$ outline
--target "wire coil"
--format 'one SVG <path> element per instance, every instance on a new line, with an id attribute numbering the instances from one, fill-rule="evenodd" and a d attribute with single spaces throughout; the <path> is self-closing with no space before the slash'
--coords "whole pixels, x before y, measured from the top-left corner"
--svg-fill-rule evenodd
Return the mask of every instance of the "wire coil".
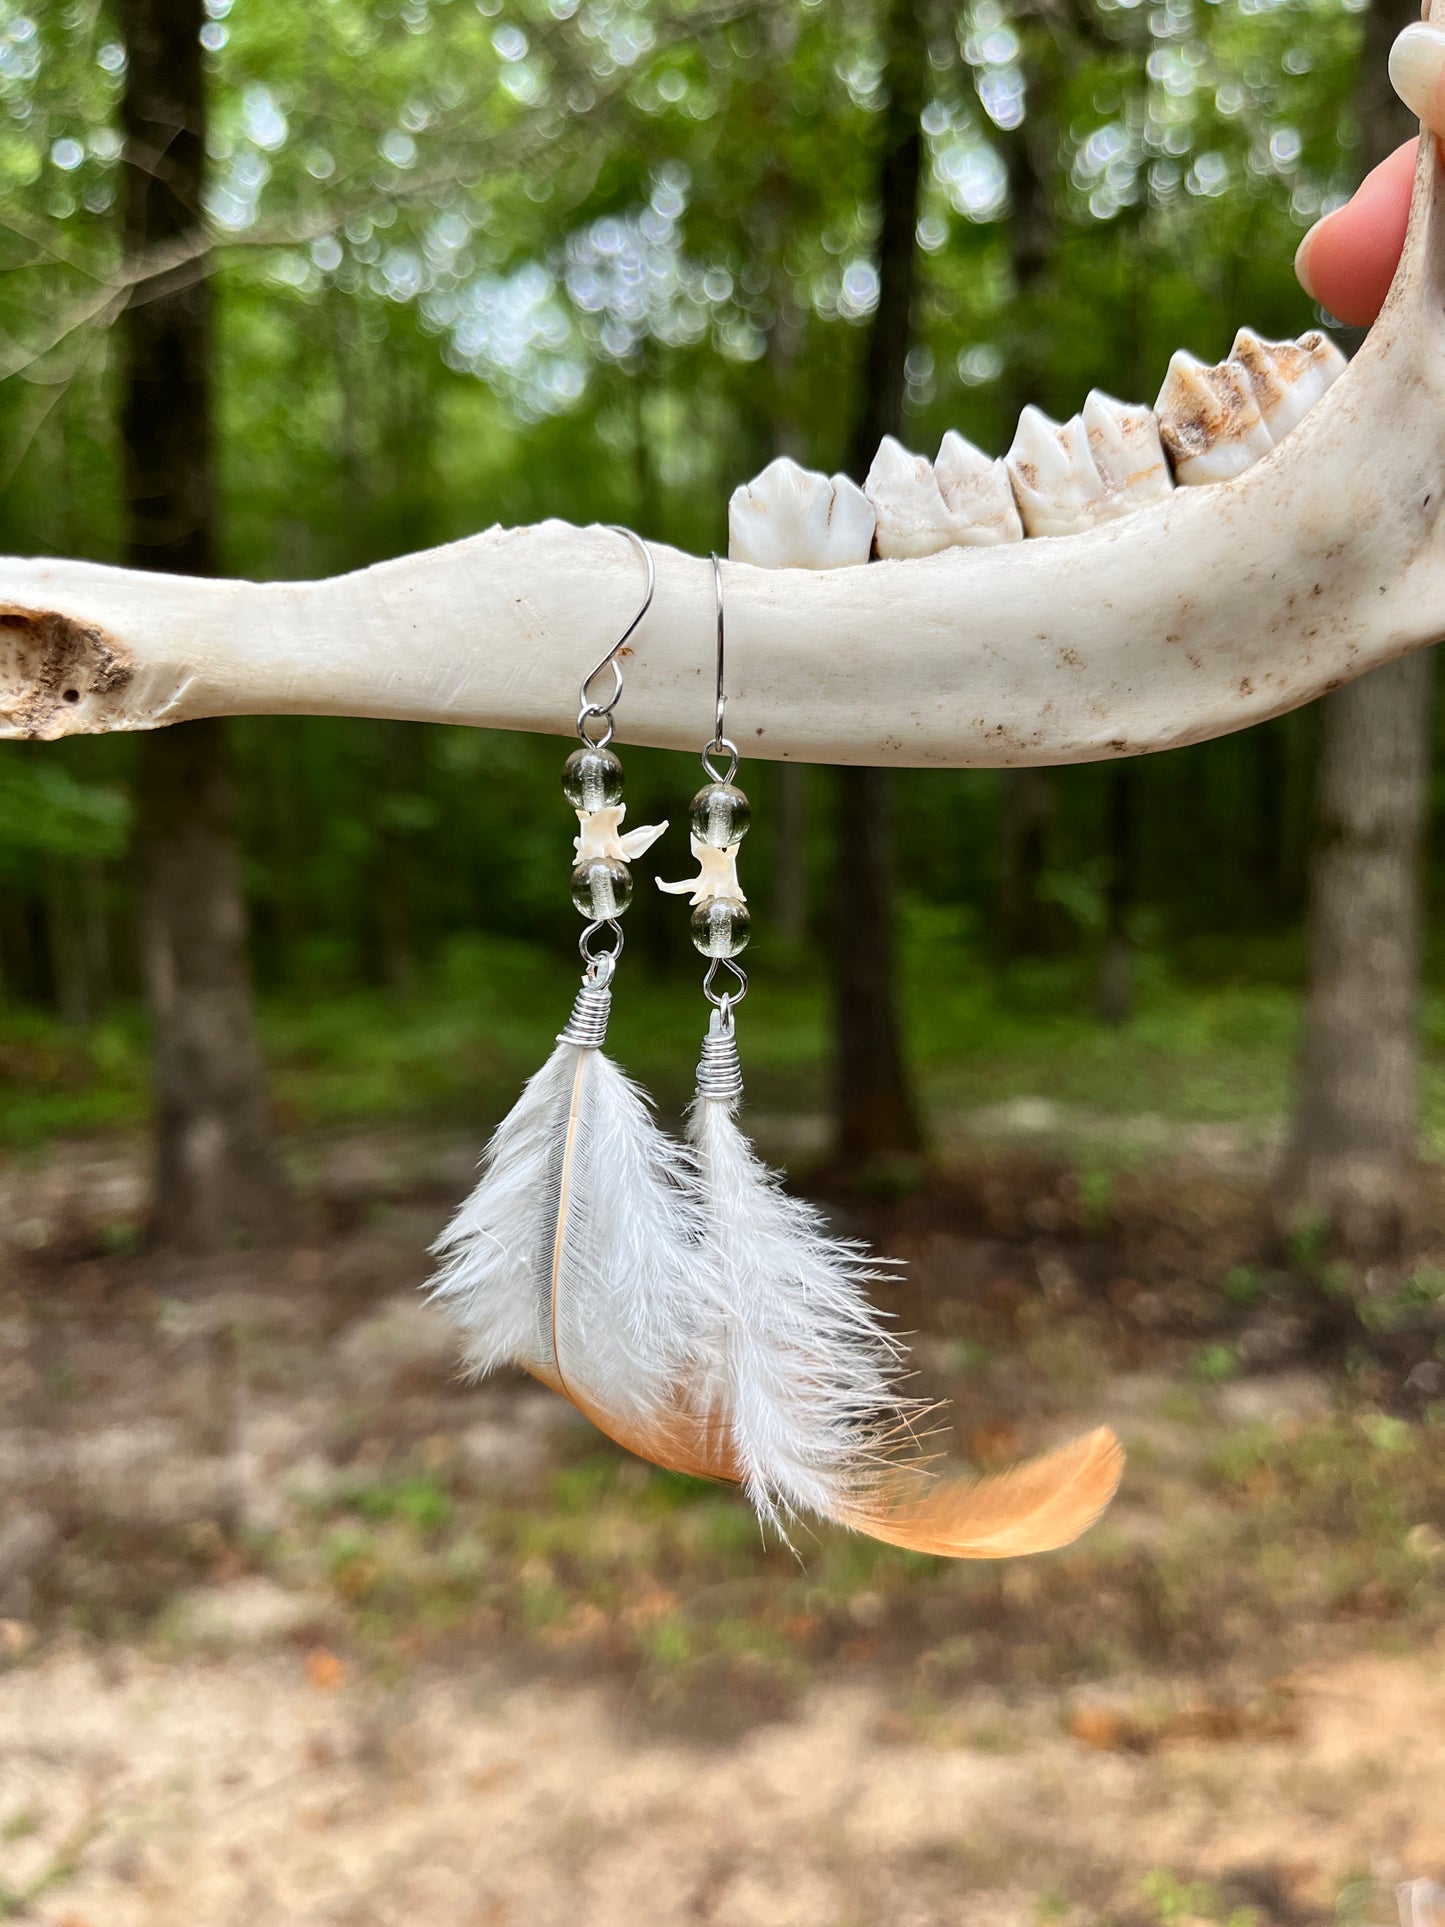
<path id="1" fill-rule="evenodd" d="M 702 1044 L 696 1086 L 698 1095 L 703 1098 L 732 1103 L 741 1097 L 744 1088 L 735 1030 L 730 1014 L 715 1010 Z"/>
<path id="2" fill-rule="evenodd" d="M 558 1034 L 557 1041 L 591 1049 L 599 1048 L 605 1043 L 612 1002 L 610 979 L 602 982 L 584 981 L 576 996 L 570 1017 L 562 1032 Z"/>

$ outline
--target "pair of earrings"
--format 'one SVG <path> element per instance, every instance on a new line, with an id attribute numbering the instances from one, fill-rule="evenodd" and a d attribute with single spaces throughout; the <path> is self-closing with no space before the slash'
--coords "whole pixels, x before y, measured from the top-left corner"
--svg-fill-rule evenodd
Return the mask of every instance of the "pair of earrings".
<path id="1" fill-rule="evenodd" d="M 713 734 L 701 756 L 708 780 L 689 812 L 697 877 L 661 889 L 691 895 L 693 943 L 709 960 L 703 991 L 712 1006 L 683 1143 L 660 1129 L 646 1097 L 603 1052 L 632 881 L 630 867 L 668 825 L 624 831 L 623 768 L 610 746 L 623 682 L 620 651 L 652 606 L 656 572 L 649 547 L 623 529 L 646 566 L 646 594 L 635 618 L 582 684 L 577 748 L 564 764 L 563 791 L 578 820 L 571 893 L 587 924 L 580 942 L 583 982 L 554 1052 L 491 1139 L 479 1183 L 435 1246 L 443 1264 L 431 1288 L 465 1332 L 467 1363 L 478 1374 L 514 1363 L 574 1403 L 602 1431 L 641 1457 L 673 1470 L 741 1484 L 763 1521 L 785 1533 L 795 1515 L 811 1513 L 907 1548 L 953 1557 L 1004 1557 L 1065 1545 L 1100 1514 L 1117 1485 L 1123 1459 L 1112 1433 L 1102 1428 L 1032 1461 L 984 1479 L 934 1464 L 917 1443 L 923 1407 L 900 1390 L 906 1355 L 866 1290 L 894 1274 L 862 1245 L 830 1236 L 818 1210 L 786 1193 L 737 1125 L 743 1086 L 735 1027 L 748 979 L 736 959 L 747 943 L 750 918 L 735 866 L 751 810 L 735 779 L 739 752 L 724 733 L 726 699 L 722 575 L 714 555 L 718 672 Z M 733 988 L 716 990 L 718 970 L 727 970 Z"/>

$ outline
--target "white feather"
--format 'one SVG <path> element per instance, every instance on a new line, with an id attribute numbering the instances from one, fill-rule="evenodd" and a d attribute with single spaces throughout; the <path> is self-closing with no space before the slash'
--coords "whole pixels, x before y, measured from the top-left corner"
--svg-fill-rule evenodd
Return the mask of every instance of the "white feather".
<path id="1" fill-rule="evenodd" d="M 555 1384 L 600 1421 L 641 1422 L 675 1404 L 695 1342 L 698 1227 L 686 1152 L 658 1130 L 644 1095 L 599 1051 L 561 1042 L 496 1132 L 484 1156 L 482 1178 L 433 1248 L 444 1261 L 430 1288 L 466 1333 L 468 1365 L 479 1374 L 511 1361 Z"/>
<path id="2" fill-rule="evenodd" d="M 698 1096 L 689 1112 L 688 1133 L 697 1161 L 708 1261 L 698 1274 L 706 1320 L 700 1397 L 728 1424 L 738 1473 L 760 1517 L 778 1527 L 795 1510 L 833 1517 L 867 1493 L 885 1438 L 912 1406 L 895 1390 L 902 1350 L 867 1295 L 866 1285 L 891 1279 L 892 1269 L 859 1244 L 830 1237 L 816 1208 L 783 1192 L 779 1177 L 763 1165 L 737 1125 L 728 1102 Z"/>

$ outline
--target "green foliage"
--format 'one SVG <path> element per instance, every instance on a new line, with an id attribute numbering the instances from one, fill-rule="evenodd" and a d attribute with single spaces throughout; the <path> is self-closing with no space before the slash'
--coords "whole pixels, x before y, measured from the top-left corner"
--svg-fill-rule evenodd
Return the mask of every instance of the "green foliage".
<path id="1" fill-rule="evenodd" d="M 841 459 L 873 292 L 881 6 L 699 0 L 332 0 L 313 6 L 210 0 L 204 36 L 211 105 L 208 248 L 224 560 L 240 574 L 294 577 L 349 569 L 500 521 L 616 519 L 697 550 L 722 540 L 728 491 L 783 446 L 824 467 Z M 933 30 L 915 350 L 908 363 L 907 436 L 927 449 L 951 426 L 998 450 L 1024 398 L 1070 413 L 1091 383 L 1147 400 L 1176 346 L 1218 354 L 1238 322 L 1292 334 L 1313 318 L 1289 268 L 1298 233 L 1353 177 L 1350 101 L 1361 28 L 1355 1 L 1186 0 L 1150 9 L 1099 0 L 1055 21 L 1003 0 L 971 0 Z M 282 1116 L 301 1123 L 489 1106 L 555 1026 L 575 924 L 564 890 L 570 825 L 553 741 L 393 723 L 257 717 L 233 726 L 253 941 Z M 1066 1106 L 1234 1121 L 1277 1113 L 1288 1073 L 1310 724 L 1290 717 L 1242 738 L 1149 760 L 1138 772 L 1138 1013 L 1121 1033 L 1093 1021 L 1095 958 L 1106 919 L 1107 770 L 1062 771 L 1042 891 L 1057 917 L 1059 954 L 994 976 L 1002 785 L 992 771 L 904 773 L 896 789 L 912 1037 L 940 1103 L 972 1108 L 1049 1087 Z M 120 308 L 120 49 L 105 9 L 0 3 L 0 548 L 117 558 L 120 489 L 111 326 Z M 135 1116 L 143 1102 L 144 1060 L 133 1020 L 94 1021 L 138 991 L 136 905 L 126 842 L 130 746 L 100 739 L 0 754 L 0 987 L 6 1000 L 2 1136 L 13 1143 Z M 814 947 L 794 980 L 777 971 L 773 771 L 747 770 L 758 813 L 747 851 L 759 970 L 754 1002 L 761 1076 L 799 1102 L 820 1100 L 831 777 L 811 775 L 806 871 Z M 639 890 L 628 949 L 667 990 L 635 1037 L 641 1072 L 691 1053 L 693 956 L 674 906 Z M 633 820 L 674 815 L 694 772 L 675 758 L 628 752 Z M 1010 182 L 1026 162 L 1041 183 L 1041 265 L 1024 280 Z M 1445 1140 L 1445 1088 L 1430 1084 L 1429 1128 Z M 26 1028 L 35 1009 L 63 1012 L 68 1030 Z"/>
<path id="2" fill-rule="evenodd" d="M 435 1479 L 420 1475 L 356 1486 L 347 1493 L 347 1502 L 365 1519 L 375 1522 L 401 1520 L 422 1534 L 436 1532 L 450 1522 L 454 1509 L 452 1497 Z"/>
<path id="3" fill-rule="evenodd" d="M 129 820 L 128 798 L 123 790 L 113 785 L 78 780 L 68 769 L 50 760 L 22 757 L 12 749 L 0 763 L 0 866 L 13 872 L 29 858 L 113 858 L 124 852 Z"/>
<path id="4" fill-rule="evenodd" d="M 1294 1000 L 1272 994 L 1273 1034 L 1256 1026 L 1258 993 L 1239 987 L 1208 996 L 1209 1021 L 1201 1027 L 1188 992 L 1168 983 L 1146 992 L 1135 1024 L 1117 1032 L 1099 1024 L 1078 992 L 1079 969 L 1064 962 L 1044 973 L 1054 988 L 1039 1006 L 1020 1000 L 1014 977 L 998 977 L 977 957 L 953 955 L 910 931 L 900 958 L 909 1037 L 929 1107 L 949 1118 L 981 1114 L 984 1125 L 1008 1133 L 1011 1101 L 1049 1091 L 1061 1147 L 1075 1155 L 1082 1198 L 1096 1223 L 1106 1221 L 1117 1168 L 1168 1145 L 1182 1124 L 1226 1121 L 1247 1135 L 1283 1106 L 1294 1026 Z M 479 1133 L 499 1117 L 548 1048 L 576 980 L 565 940 L 548 949 L 501 936 L 458 938 L 403 991 L 332 987 L 341 966 L 321 959 L 305 987 L 262 996 L 261 1025 L 277 1112 L 287 1128 L 361 1127 L 387 1120 L 460 1121 Z M 49 1136 L 139 1123 L 149 1100 L 145 1034 L 133 1011 L 81 1029 L 29 1008 L 0 1004 L 0 1145 L 31 1146 Z M 827 982 L 813 965 L 785 979 L 759 973 L 748 1003 L 749 1086 L 759 1112 L 821 1110 L 827 1101 Z M 673 1113 L 686 1103 L 701 1028 L 695 972 L 688 967 L 650 971 L 645 958 L 630 959 L 629 996 L 618 998 L 610 1033 L 619 1056 Z M 1445 1100 L 1445 1069 L 1431 1068 L 1429 1087 Z M 1229 1041 L 1240 1030 L 1260 1037 L 1247 1051 Z"/>
<path id="5" fill-rule="evenodd" d="M 1221 1296 L 1230 1304 L 1246 1307 L 1257 1303 L 1267 1290 L 1267 1280 L 1258 1268 L 1250 1266 L 1235 1266 L 1227 1273 L 1220 1285 Z"/>
<path id="6" fill-rule="evenodd" d="M 1191 1361 L 1191 1374 L 1206 1385 L 1224 1383 L 1238 1375 L 1240 1367 L 1237 1352 L 1231 1344 L 1216 1342 L 1198 1348 Z"/>
<path id="7" fill-rule="evenodd" d="M 1247 1907 L 1228 1909 L 1214 1889 L 1204 1882 L 1182 1882 L 1169 1870 L 1158 1870 L 1146 1876 L 1142 1884 L 1145 1896 L 1159 1927 L 1176 1927 L 1177 1923 L 1205 1921 L 1219 1923 L 1221 1927 L 1258 1927 L 1259 1917 L 1255 1909 Z"/>

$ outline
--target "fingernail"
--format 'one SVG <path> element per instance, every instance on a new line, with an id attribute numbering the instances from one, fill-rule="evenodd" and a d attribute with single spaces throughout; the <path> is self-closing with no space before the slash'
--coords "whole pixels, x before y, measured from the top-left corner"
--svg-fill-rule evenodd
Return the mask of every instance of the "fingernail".
<path id="1" fill-rule="evenodd" d="M 1301 287 L 1312 300 L 1318 301 L 1319 297 L 1309 272 L 1308 257 L 1315 238 L 1330 216 L 1326 216 L 1316 222 L 1306 233 L 1299 244 L 1294 260 L 1294 270 Z"/>
<path id="2" fill-rule="evenodd" d="M 1434 132 L 1445 132 L 1445 91 L 1441 84 L 1445 71 L 1445 31 L 1419 22 L 1406 27 L 1393 42 L 1388 63 L 1390 80 L 1403 102 Z"/>

